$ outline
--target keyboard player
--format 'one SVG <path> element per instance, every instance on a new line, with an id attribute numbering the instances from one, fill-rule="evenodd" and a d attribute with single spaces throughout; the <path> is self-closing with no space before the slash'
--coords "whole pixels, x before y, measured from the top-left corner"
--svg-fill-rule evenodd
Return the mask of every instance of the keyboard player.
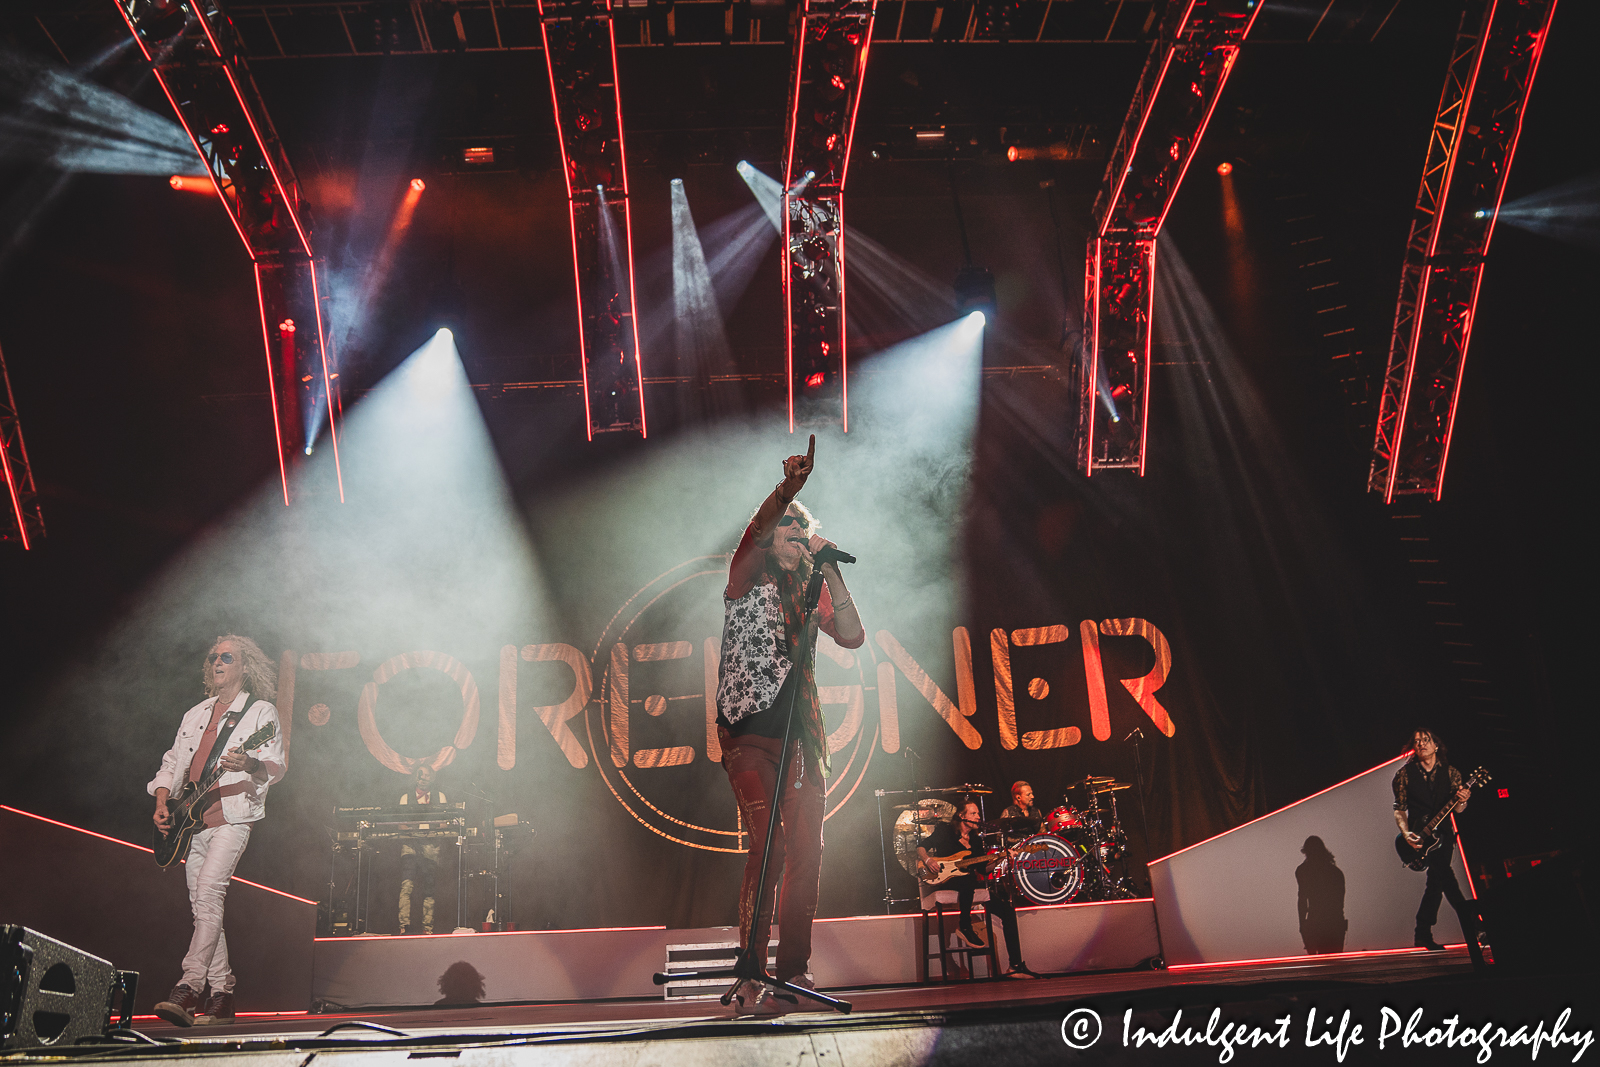
<path id="1" fill-rule="evenodd" d="M 412 840 L 402 839 L 398 909 L 399 926 L 402 934 L 433 934 L 435 902 L 435 886 L 439 868 L 440 845 L 437 839 L 419 838 Z M 428 764 L 423 762 L 416 768 L 411 785 L 399 800 L 400 806 L 447 804 L 446 796 L 434 786 L 435 770 Z M 412 902 L 420 894 L 420 926 L 413 925 Z"/>

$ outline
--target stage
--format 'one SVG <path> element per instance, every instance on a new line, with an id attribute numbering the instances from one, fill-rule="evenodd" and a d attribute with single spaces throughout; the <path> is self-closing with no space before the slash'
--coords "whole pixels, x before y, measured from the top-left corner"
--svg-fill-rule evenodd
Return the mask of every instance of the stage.
<path id="1" fill-rule="evenodd" d="M 1570 1062 L 1589 1040 L 1591 1019 L 1583 1008 L 1560 1018 L 1571 997 L 1558 980 L 1475 975 L 1463 946 L 1440 952 L 1417 950 L 1144 970 L 857 990 L 829 990 L 853 1003 L 850 1015 L 798 1010 L 775 1018 L 733 1018 L 715 1002 L 667 1002 L 658 997 L 324 1014 L 292 1013 L 242 1017 L 231 1025 L 179 1030 L 149 1016 L 136 1019 L 138 1031 L 159 1044 L 124 1047 L 115 1056 L 177 1060 L 222 1054 L 253 1067 L 298 1067 L 315 1058 L 362 1056 L 361 1065 L 438 1058 L 492 1062 L 657 1064 L 917 1065 L 934 1063 L 1229 1062 L 1234 1058 L 1221 1042 L 1255 1037 L 1258 1048 L 1236 1051 L 1259 1062 L 1370 1062 L 1403 1049 L 1406 1062 L 1460 1062 L 1478 1049 L 1444 1046 L 1440 1036 L 1455 1015 L 1461 1028 L 1505 1027 L 1505 1045 L 1491 1028 L 1489 1042 L 1516 1062 L 1542 1022 L 1541 1050 L 1555 1062 Z M 5 1062 L 59 1061 L 64 1049 L 41 1054 L 11 1053 Z"/>

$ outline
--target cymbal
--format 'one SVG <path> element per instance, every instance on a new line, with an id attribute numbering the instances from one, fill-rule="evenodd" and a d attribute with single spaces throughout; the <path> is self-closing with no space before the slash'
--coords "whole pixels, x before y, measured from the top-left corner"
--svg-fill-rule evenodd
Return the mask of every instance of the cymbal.
<path id="1" fill-rule="evenodd" d="M 954 793 L 990 795 L 992 790 L 980 784 L 967 783 L 959 786 L 945 787 L 925 787 L 921 792 L 950 794 Z"/>
<path id="2" fill-rule="evenodd" d="M 1082 786 L 1090 786 L 1101 783 L 1107 783 L 1116 780 L 1112 777 L 1108 776 L 1088 776 L 1080 781 L 1071 784 L 1068 788 L 1076 788 Z"/>
<path id="3" fill-rule="evenodd" d="M 1095 793 L 1106 793 L 1125 790 L 1133 787 L 1130 783 L 1113 783 L 1094 787 L 1091 791 Z"/>

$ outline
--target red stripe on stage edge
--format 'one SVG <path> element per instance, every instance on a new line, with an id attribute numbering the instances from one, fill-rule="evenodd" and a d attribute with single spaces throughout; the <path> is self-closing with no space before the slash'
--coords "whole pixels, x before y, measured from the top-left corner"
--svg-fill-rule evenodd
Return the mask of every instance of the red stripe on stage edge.
<path id="1" fill-rule="evenodd" d="M 1174 964 L 1167 967 L 1168 971 L 1191 970 L 1215 967 L 1239 967 L 1274 963 L 1317 962 L 1332 960 L 1370 958 L 1387 956 L 1429 954 L 1432 950 L 1420 947 L 1402 948 L 1313 955 L 1304 955 L 1186 964 Z M 1447 949 L 1466 948 L 1465 942 L 1443 946 Z"/>
<path id="2" fill-rule="evenodd" d="M 586 933 L 612 933 L 667 930 L 665 925 L 649 926 L 565 929 L 490 931 L 471 931 L 472 937 L 495 936 L 515 936 Z M 313 940 L 318 942 L 361 943 L 384 940 L 406 940 L 448 938 L 458 936 L 452 933 L 406 935 L 400 934 L 367 934 L 351 936 L 318 937 Z"/>
<path id="3" fill-rule="evenodd" d="M 0 804 L 0 809 L 126 847 L 135 849 L 153 855 L 153 849 L 104 834 L 12 807 L 8 805 Z M 312 905 L 318 904 L 318 902 L 246 879 L 234 876 L 232 881 L 251 886 L 293 900 Z"/>

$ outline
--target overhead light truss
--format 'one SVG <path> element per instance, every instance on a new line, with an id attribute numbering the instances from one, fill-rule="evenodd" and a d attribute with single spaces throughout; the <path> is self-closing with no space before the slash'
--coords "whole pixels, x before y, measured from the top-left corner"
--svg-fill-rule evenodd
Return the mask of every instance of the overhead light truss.
<path id="1" fill-rule="evenodd" d="M 250 72 L 236 29 L 217 0 L 114 0 L 120 13 L 195 147 L 255 267 L 284 504 L 291 502 L 290 470 L 315 447 L 325 424 L 333 453 L 339 500 L 344 498 L 337 439 L 340 410 L 335 363 L 326 341 L 327 327 L 311 239 L 310 215 L 298 182 Z"/>
<path id="2" fill-rule="evenodd" d="M 794 431 L 797 404 L 804 418 L 839 418 L 844 431 L 849 430 L 844 217 L 844 191 L 857 112 L 872 38 L 876 0 L 803 0 L 791 55 L 791 74 L 785 144 L 783 215 L 785 256 L 782 267 L 787 331 L 786 364 L 789 427 Z"/>
<path id="3" fill-rule="evenodd" d="M 36 498 L 36 488 L 24 441 L 3 351 L 0 351 L 0 383 L 4 388 L 0 395 L 0 479 L 3 483 L 5 521 L 0 524 L 0 541 L 15 541 L 28 551 L 45 533 L 42 512 Z"/>
<path id="4" fill-rule="evenodd" d="M 1438 112 L 1434 121 L 1406 251 L 1368 482 L 1369 491 L 1382 493 L 1387 503 L 1400 494 L 1441 494 L 1454 429 L 1464 366 L 1488 249 L 1520 134 L 1524 113 L 1554 11 L 1556 0 L 1473 0 L 1464 13 L 1452 51 Z"/>
<path id="5" fill-rule="evenodd" d="M 630 203 L 617 71 L 615 34 L 610 0 L 539 0 L 538 11 L 568 194 L 587 434 L 623 431 L 647 435 L 635 297 Z"/>
<path id="6" fill-rule="evenodd" d="M 1151 320 L 1157 238 L 1239 53 L 1263 5 L 1249 0 L 1185 0 L 1171 5 L 1145 64 L 1094 206 L 1094 228 L 1087 246 L 1083 343 L 1076 375 L 1078 390 L 1078 467 L 1086 476 L 1105 468 L 1145 471 L 1149 404 Z"/>

